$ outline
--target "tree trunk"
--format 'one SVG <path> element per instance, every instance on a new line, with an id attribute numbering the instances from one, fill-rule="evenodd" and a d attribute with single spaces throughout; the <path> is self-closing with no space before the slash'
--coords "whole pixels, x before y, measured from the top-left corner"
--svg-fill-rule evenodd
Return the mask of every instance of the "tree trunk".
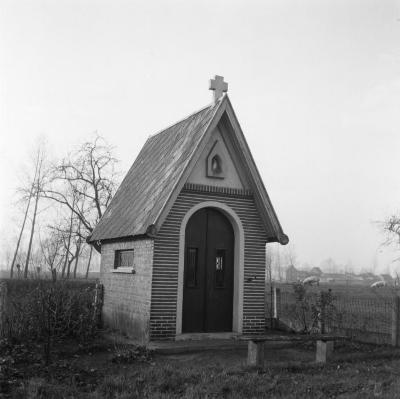
<path id="1" fill-rule="evenodd" d="M 25 264 L 24 274 L 24 278 L 28 278 L 28 270 L 31 252 L 34 233 L 36 220 L 37 211 L 39 198 L 40 190 L 40 178 L 42 161 L 40 158 L 40 154 L 38 154 L 38 160 L 39 164 L 38 169 L 38 174 L 36 182 L 36 192 L 35 205 L 32 223 L 30 238 L 28 248 L 27 256 Z"/>
<path id="2" fill-rule="evenodd" d="M 70 275 L 72 261 L 73 262 L 75 258 L 74 256 L 68 261 L 67 274 L 66 278 L 69 279 Z"/>
<path id="3" fill-rule="evenodd" d="M 90 246 L 90 250 L 89 257 L 87 265 L 86 273 L 85 278 L 88 279 L 88 275 L 90 267 L 90 265 L 92 257 L 93 246 L 91 244 Z"/>
<path id="4" fill-rule="evenodd" d="M 68 254 L 67 251 L 65 254 L 65 258 L 64 263 L 62 268 L 61 277 L 63 279 L 65 275 L 66 268 L 68 260 Z"/>
<path id="5" fill-rule="evenodd" d="M 15 262 L 17 257 L 18 251 L 25 225 L 32 197 L 38 170 L 39 157 L 38 157 L 35 168 L 35 172 L 33 182 L 30 190 L 29 195 L 28 201 L 22 225 L 18 239 L 17 244 L 11 265 L 10 276 L 10 278 L 13 278 L 13 274 Z"/>
<path id="6" fill-rule="evenodd" d="M 72 235 L 73 215 L 74 215 L 73 211 L 71 211 L 70 224 L 68 235 L 68 239 L 67 243 L 65 259 L 62 271 L 62 278 L 64 278 L 66 269 L 68 264 L 68 270 L 67 277 L 69 277 L 69 268 L 70 264 L 68 260 L 70 251 L 71 235 Z"/>
<path id="7" fill-rule="evenodd" d="M 73 278 L 76 279 L 76 277 L 78 262 L 79 257 L 81 242 L 80 244 L 80 240 L 79 239 L 76 245 L 75 260 L 73 275 Z"/>
<path id="8" fill-rule="evenodd" d="M 22 225 L 18 239 L 12 262 L 11 265 L 10 273 L 10 277 L 11 279 L 13 278 L 13 274 L 15 262 L 17 257 L 19 247 L 24 229 L 28 213 L 31 199 L 32 193 L 32 191 L 31 191 L 26 209 Z"/>

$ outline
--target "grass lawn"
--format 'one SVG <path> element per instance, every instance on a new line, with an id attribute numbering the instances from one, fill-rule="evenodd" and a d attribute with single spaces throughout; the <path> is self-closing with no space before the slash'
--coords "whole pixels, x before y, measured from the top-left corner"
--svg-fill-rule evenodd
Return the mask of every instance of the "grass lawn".
<path id="1" fill-rule="evenodd" d="M 246 350 L 216 351 L 177 355 L 153 355 L 126 345 L 116 345 L 99 342 L 89 347 L 78 347 L 74 344 L 64 344 L 55 351 L 51 365 L 46 367 L 42 364 L 40 353 L 22 346 L 10 350 L 3 346 L 0 356 L 0 398 L 117 398 L 121 399 L 136 398 L 322 398 L 367 398 L 371 397 L 392 398 L 400 397 L 400 351 L 391 348 L 345 343 L 337 347 L 333 361 L 323 367 L 314 363 L 314 349 L 311 344 L 267 348 L 265 367 L 261 370 L 246 368 Z"/>

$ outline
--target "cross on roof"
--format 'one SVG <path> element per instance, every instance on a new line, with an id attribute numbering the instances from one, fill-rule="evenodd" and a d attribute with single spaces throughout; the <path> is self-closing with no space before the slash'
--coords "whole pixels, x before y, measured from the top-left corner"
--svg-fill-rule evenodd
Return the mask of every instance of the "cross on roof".
<path id="1" fill-rule="evenodd" d="M 213 90 L 214 92 L 214 101 L 216 102 L 223 94 L 223 93 L 228 91 L 228 83 L 224 82 L 224 78 L 222 76 L 216 75 L 215 74 L 215 78 L 210 80 L 209 90 Z"/>

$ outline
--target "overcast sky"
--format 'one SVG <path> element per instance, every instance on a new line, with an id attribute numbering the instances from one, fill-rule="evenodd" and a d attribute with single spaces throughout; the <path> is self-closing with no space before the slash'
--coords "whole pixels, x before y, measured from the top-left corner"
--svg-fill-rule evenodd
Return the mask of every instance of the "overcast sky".
<path id="1" fill-rule="evenodd" d="M 319 263 L 330 256 L 342 263 L 351 261 L 357 269 L 369 268 L 377 255 L 382 270 L 390 263 L 393 254 L 381 254 L 379 246 L 383 238 L 373 220 L 380 220 L 400 209 L 400 2 L 387 0 L 303 1 L 126 1 L 72 0 L 44 1 L 2 0 L 0 4 L 0 233 L 3 239 L 16 234 L 12 221 L 17 217 L 12 204 L 19 171 L 27 159 L 37 138 L 42 135 L 47 137 L 52 154 L 60 156 L 96 131 L 114 145 L 123 170 L 128 169 L 148 136 L 209 103 L 213 95 L 208 90 L 208 79 L 218 73 L 229 83 L 229 95 L 278 216 L 301 262 Z"/>

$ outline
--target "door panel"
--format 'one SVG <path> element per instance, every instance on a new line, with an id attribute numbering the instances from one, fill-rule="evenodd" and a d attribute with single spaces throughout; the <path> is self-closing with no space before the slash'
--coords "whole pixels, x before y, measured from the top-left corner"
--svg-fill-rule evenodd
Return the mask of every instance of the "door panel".
<path id="1" fill-rule="evenodd" d="M 205 210 L 200 210 L 191 217 L 186 229 L 185 239 L 186 243 L 185 248 L 185 260 L 183 305 L 182 332 L 199 332 L 204 331 L 204 326 L 205 278 L 205 260 L 206 238 L 205 233 L 207 229 L 207 216 Z M 193 267 L 195 268 L 194 272 L 196 276 L 193 276 Z M 196 252 L 196 259 L 194 259 L 194 252 Z"/>
<path id="2" fill-rule="evenodd" d="M 185 244 L 185 257 L 182 332 L 205 332 L 232 331 L 233 293 L 233 260 L 234 238 L 233 230 L 229 221 L 223 214 L 212 208 L 204 208 L 195 213 L 190 219 L 186 227 Z"/>
<path id="3" fill-rule="evenodd" d="M 221 213 L 213 209 L 208 209 L 207 249 L 207 289 L 206 287 L 207 305 L 206 330 L 210 332 L 232 331 L 233 291 L 233 229 L 228 219 Z"/>

